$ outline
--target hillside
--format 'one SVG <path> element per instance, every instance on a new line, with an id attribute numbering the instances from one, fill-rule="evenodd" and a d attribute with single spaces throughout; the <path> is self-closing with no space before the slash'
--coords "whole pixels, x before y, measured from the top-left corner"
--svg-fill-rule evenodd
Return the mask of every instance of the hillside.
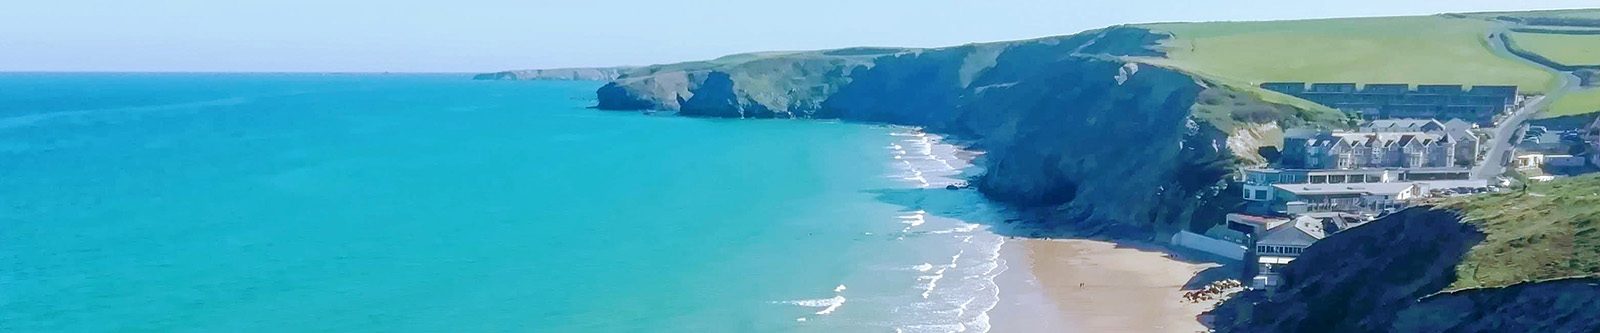
<path id="1" fill-rule="evenodd" d="M 1174 65 L 1212 76 L 1253 84 L 1274 81 L 1439 84 L 1473 84 L 1518 85 L 1523 91 L 1542 92 L 1556 85 L 1554 76 L 1544 70 L 1498 54 L 1485 43 L 1494 23 L 1480 19 L 1439 16 L 1428 16 L 1256 22 L 1174 23 L 1139 25 L 1153 30 L 1174 35 L 1160 44 L 1168 53 L 1167 61 Z"/>
<path id="2" fill-rule="evenodd" d="M 1545 119 L 1540 121 L 1549 125 L 1562 124 L 1569 126 L 1576 124 L 1587 124 L 1600 113 L 1600 78 L 1594 78 L 1595 74 L 1600 68 L 1600 40 L 1600 9 L 1580 9 L 1520 12 L 1499 12 L 1464 14 L 1458 16 L 1489 21 L 1504 27 L 1507 46 L 1512 52 L 1548 67 L 1572 74 L 1582 86 L 1572 86 L 1564 91 L 1551 94 L 1556 98 L 1538 118 Z"/>
<path id="3" fill-rule="evenodd" d="M 1457 269 L 1457 280 L 1451 284 L 1451 289 L 1501 287 L 1521 282 L 1600 274 L 1600 174 L 1552 182 L 1532 184 L 1526 191 L 1515 191 L 1455 200 L 1441 206 L 1465 212 L 1466 221 L 1486 233 L 1489 237 L 1470 251 Z"/>
<path id="4" fill-rule="evenodd" d="M 1219 316 L 1218 331 L 1227 332 L 1295 331 L 1300 332 L 1590 332 L 1600 329 L 1600 290 L 1600 183 L 1600 176 L 1589 176 L 1533 186 L 1526 193 L 1519 191 L 1449 200 L 1435 207 L 1416 207 L 1318 241 L 1284 269 L 1285 284 L 1274 294 L 1256 291 L 1231 299 L 1212 312 Z"/>
<path id="5" fill-rule="evenodd" d="M 1142 61 L 1165 56 L 1156 45 L 1165 36 L 1137 27 L 1116 27 L 1067 36 L 929 49 L 865 48 L 741 55 L 700 62 L 651 66 L 636 70 L 598 90 L 600 108 L 613 110 L 666 109 L 688 116 L 744 118 L 830 118 L 924 126 L 933 131 L 960 136 L 989 152 L 984 162 L 988 172 L 974 183 L 991 198 L 1023 206 L 1050 207 L 1066 220 L 1138 225 L 1163 233 L 1206 227 L 1238 204 L 1237 191 L 1227 189 L 1226 177 L 1240 161 L 1261 161 L 1257 149 L 1276 141 L 1280 128 L 1302 126 L 1338 127 L 1350 125 L 1344 115 L 1330 109 L 1266 93 L 1252 86 L 1233 84 Z"/>
<path id="6" fill-rule="evenodd" d="M 1554 70 L 1512 54 L 1499 39 L 1508 27 L 1586 22 L 1589 10 L 1261 22 L 1170 23 L 1122 26 L 1038 39 L 936 48 L 863 47 L 831 50 L 748 53 L 708 60 L 633 68 L 597 91 L 600 110 L 673 110 L 684 116 L 740 118 L 828 118 L 924 126 L 934 131 L 966 137 L 991 153 L 977 187 L 993 198 L 1021 205 L 1052 207 L 1070 219 L 1132 224 L 1164 231 L 1204 228 L 1217 214 L 1233 209 L 1239 202 L 1227 178 L 1241 164 L 1260 163 L 1286 127 L 1346 127 L 1351 121 L 1335 110 L 1256 87 L 1264 81 L 1477 84 L 1518 84 L 1525 92 L 1552 93 L 1563 113 L 1582 114 L 1592 95 L 1576 90 Z"/>

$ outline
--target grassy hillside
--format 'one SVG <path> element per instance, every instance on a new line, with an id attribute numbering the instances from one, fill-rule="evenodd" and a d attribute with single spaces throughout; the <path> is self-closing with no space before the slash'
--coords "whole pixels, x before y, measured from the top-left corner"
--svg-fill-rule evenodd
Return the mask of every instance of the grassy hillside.
<path id="1" fill-rule="evenodd" d="M 1509 35 L 1517 46 L 1525 50 L 1536 53 L 1558 63 L 1571 66 L 1594 65 L 1600 65 L 1600 35 L 1559 34 L 1514 32 Z"/>
<path id="2" fill-rule="evenodd" d="M 1488 235 L 1486 240 L 1472 249 L 1457 269 L 1457 280 L 1449 289 L 1485 287 L 1499 287 L 1526 281 L 1600 274 L 1600 174 L 1544 183 L 1534 184 L 1525 192 L 1516 190 L 1503 193 L 1465 198 L 1448 202 L 1445 206 L 1462 210 L 1470 223 L 1477 225 Z"/>
<path id="3" fill-rule="evenodd" d="M 1488 12 L 1464 14 L 1466 16 L 1488 19 L 1503 18 L 1509 18 L 1525 20 L 1544 20 L 1557 19 L 1576 20 L 1573 22 L 1584 22 L 1587 20 L 1600 20 L 1600 9 L 1569 9 L 1565 10 L 1545 10 L 1513 12 Z"/>
<path id="4" fill-rule="evenodd" d="M 1554 118 L 1563 116 L 1567 116 L 1600 112 L 1600 88 L 1591 88 L 1581 91 L 1570 93 L 1555 101 L 1551 104 L 1546 112 L 1539 114 L 1539 118 Z"/>
<path id="5" fill-rule="evenodd" d="M 1170 64 L 1210 76 L 1255 84 L 1272 81 L 1444 84 L 1516 84 L 1526 91 L 1543 92 L 1555 85 L 1557 78 L 1540 68 L 1498 55 L 1484 41 L 1495 23 L 1482 19 L 1439 16 L 1420 16 L 1263 22 L 1172 23 L 1140 25 L 1153 30 L 1175 35 L 1163 44 Z"/>

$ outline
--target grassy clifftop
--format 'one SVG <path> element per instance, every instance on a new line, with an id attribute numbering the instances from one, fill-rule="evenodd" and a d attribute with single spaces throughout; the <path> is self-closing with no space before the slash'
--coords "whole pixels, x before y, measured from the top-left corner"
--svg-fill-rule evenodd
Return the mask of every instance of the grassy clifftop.
<path id="1" fill-rule="evenodd" d="M 1449 202 L 1444 206 L 1464 212 L 1468 222 L 1480 228 L 1487 236 L 1486 240 L 1472 248 L 1457 268 L 1457 279 L 1451 289 L 1468 288 L 1501 287 L 1520 282 L 1600 274 L 1600 174 L 1532 185 L 1525 191 L 1515 191 L 1466 198 Z"/>
<path id="2" fill-rule="evenodd" d="M 1485 42 L 1494 23 L 1480 19 L 1441 16 L 1431 16 L 1308 20 L 1290 21 L 1250 22 L 1170 23 L 1140 25 L 1173 36 L 1162 44 L 1170 64 L 1208 75 L 1253 84 L 1272 81 L 1444 84 L 1494 84 L 1517 85 L 1523 90 L 1541 92 L 1550 88 L 1557 82 L 1552 74 L 1534 66 L 1498 54 Z"/>
<path id="3" fill-rule="evenodd" d="M 1159 23 L 1138 26 L 1172 35 L 1161 44 L 1166 57 L 1147 60 L 1242 86 L 1277 81 L 1492 85 L 1518 85 L 1523 92 L 1551 94 L 1555 99 L 1540 119 L 1600 112 L 1600 88 L 1566 91 L 1560 75 L 1525 60 L 1489 41 L 1490 37 L 1505 33 L 1511 47 L 1563 69 L 1592 66 L 1600 68 L 1600 9 L 1571 10 L 1454 14 L 1423 16 L 1255 22 Z"/>
<path id="4" fill-rule="evenodd" d="M 1536 185 L 1527 190 L 1447 200 L 1432 207 L 1413 207 L 1319 241 L 1283 269 L 1284 285 L 1272 293 L 1254 291 L 1229 300 L 1212 313 L 1219 316 L 1218 332 L 1596 332 L 1600 325 L 1600 267 L 1600 174 Z"/>

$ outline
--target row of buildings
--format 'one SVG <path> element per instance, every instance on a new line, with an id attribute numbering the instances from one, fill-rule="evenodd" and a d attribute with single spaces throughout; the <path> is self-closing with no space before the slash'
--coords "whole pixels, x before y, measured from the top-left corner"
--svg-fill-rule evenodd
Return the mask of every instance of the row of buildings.
<path id="1" fill-rule="evenodd" d="M 1472 167 L 1477 164 L 1485 146 L 1474 132 L 1475 123 L 1458 120 L 1444 122 L 1428 119 L 1386 119 L 1370 121 L 1354 131 L 1290 131 L 1286 133 L 1281 155 L 1273 165 L 1242 170 L 1240 180 L 1244 198 L 1250 203 L 1246 211 L 1229 215 L 1224 223 L 1207 232 L 1207 236 L 1232 241 L 1242 245 L 1255 263 L 1252 285 L 1259 288 L 1275 287 L 1281 283 L 1277 272 L 1315 242 L 1330 235 L 1365 223 L 1377 217 L 1403 208 L 1424 197 L 1479 192 L 1489 189 L 1489 180 L 1471 179 Z"/>
<path id="2" fill-rule="evenodd" d="M 1285 168 L 1316 169 L 1409 168 L 1435 168 L 1471 166 L 1477 159 L 1481 147 L 1479 138 L 1471 132 L 1475 125 L 1457 118 L 1446 122 L 1423 119 L 1392 119 L 1370 121 L 1354 132 L 1338 132 L 1322 130 L 1292 130 L 1286 133 L 1280 166 Z"/>
<path id="3" fill-rule="evenodd" d="M 1355 132 L 1309 131 L 1286 133 L 1282 155 L 1277 164 L 1268 167 L 1244 169 L 1241 177 L 1244 199 L 1255 203 L 1257 212 L 1298 213 L 1320 211 L 1337 211 L 1375 214 L 1401 206 L 1406 201 L 1438 191 L 1455 191 L 1486 187 L 1487 180 L 1469 180 L 1472 167 L 1482 153 L 1481 140 L 1471 132 L 1470 124 L 1449 124 L 1433 120 L 1398 119 L 1371 121 Z"/>
<path id="4" fill-rule="evenodd" d="M 1483 125 L 1493 124 L 1495 116 L 1510 110 L 1522 101 L 1516 86 L 1489 85 L 1485 86 L 1434 85 L 1386 84 L 1279 82 L 1262 83 L 1261 88 L 1297 97 L 1347 112 L 1361 115 L 1365 119 L 1415 118 L 1448 119 L 1461 119 Z"/>

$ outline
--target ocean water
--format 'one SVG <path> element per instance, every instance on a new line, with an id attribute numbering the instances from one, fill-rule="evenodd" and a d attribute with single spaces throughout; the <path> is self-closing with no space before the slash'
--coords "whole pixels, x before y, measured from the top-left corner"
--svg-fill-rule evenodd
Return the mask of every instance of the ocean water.
<path id="1" fill-rule="evenodd" d="M 168 74 L 0 74 L 0 332 L 354 332 L 546 331 L 552 332 L 986 332 L 987 312 L 997 301 L 993 277 L 1006 269 L 998 254 L 1004 240 L 969 222 L 992 215 L 974 192 L 942 190 L 966 166 L 935 138 L 906 128 L 821 121 L 696 119 L 587 109 L 600 82 L 475 82 L 458 75 Z"/>

